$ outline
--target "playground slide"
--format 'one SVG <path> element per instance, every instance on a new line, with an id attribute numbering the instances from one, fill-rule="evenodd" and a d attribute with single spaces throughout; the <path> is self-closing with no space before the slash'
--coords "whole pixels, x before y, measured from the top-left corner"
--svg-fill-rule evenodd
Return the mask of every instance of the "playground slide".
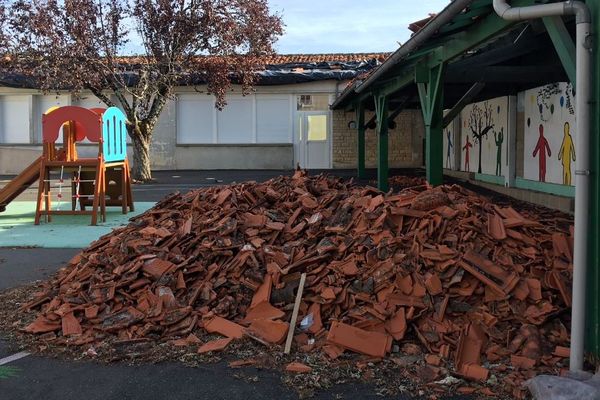
<path id="1" fill-rule="evenodd" d="M 6 206 L 19 195 L 39 179 L 41 157 L 39 157 L 21 173 L 7 184 L 7 185 L 0 189 L 0 212 L 5 211 Z"/>

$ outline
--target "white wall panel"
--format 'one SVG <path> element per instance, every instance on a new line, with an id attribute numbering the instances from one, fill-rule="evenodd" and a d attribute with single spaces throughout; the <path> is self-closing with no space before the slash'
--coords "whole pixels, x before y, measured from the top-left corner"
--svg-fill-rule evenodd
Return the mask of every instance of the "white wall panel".
<path id="1" fill-rule="evenodd" d="M 290 108 L 289 96 L 282 96 L 256 95 L 257 143 L 289 143 L 290 117 L 289 106 Z"/>
<path id="2" fill-rule="evenodd" d="M 183 94 L 178 95 L 177 106 L 177 143 L 182 144 L 202 144 L 213 143 L 213 116 L 214 102 L 213 97 L 200 94 Z"/>
<path id="3" fill-rule="evenodd" d="M 102 101 L 92 94 L 84 94 L 86 95 L 81 95 L 81 97 L 77 99 L 72 98 L 72 105 L 90 109 L 91 108 L 107 108 L 106 104 L 102 102 Z"/>
<path id="4" fill-rule="evenodd" d="M 0 143 L 30 143 L 30 96 L 26 95 L 5 95 L 0 97 Z"/>
<path id="5" fill-rule="evenodd" d="M 217 121 L 218 143 L 241 144 L 248 143 L 252 143 L 252 135 L 253 111 L 252 99 L 249 97 L 236 97 L 232 98 L 227 98 L 227 104 L 223 110 L 217 112 Z"/>

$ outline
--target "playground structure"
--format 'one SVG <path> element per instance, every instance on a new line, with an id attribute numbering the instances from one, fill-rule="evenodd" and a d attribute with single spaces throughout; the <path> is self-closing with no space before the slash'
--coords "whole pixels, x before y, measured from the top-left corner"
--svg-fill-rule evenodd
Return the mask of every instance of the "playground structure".
<path id="1" fill-rule="evenodd" d="M 106 220 L 106 206 L 121 206 L 124 214 L 134 210 L 129 166 L 126 147 L 126 117 L 117 107 L 88 109 L 74 106 L 50 108 L 42 117 L 43 154 L 0 191 L 0 213 L 12 200 L 38 180 L 38 190 L 35 220 L 37 226 L 44 215 L 47 222 L 51 222 L 53 215 L 71 215 L 84 214 L 91 215 L 91 224 L 96 226 L 99 210 L 103 222 Z M 98 143 L 98 156 L 93 158 L 79 158 L 77 152 L 77 144 L 87 139 L 90 143 Z M 70 210 L 60 210 L 63 200 L 63 190 L 70 184 L 71 192 Z M 59 204 L 52 210 L 53 189 L 57 189 L 56 196 Z M 62 148 L 58 148 L 56 144 L 62 130 Z M 91 206 L 91 210 L 87 210 L 85 206 Z"/>

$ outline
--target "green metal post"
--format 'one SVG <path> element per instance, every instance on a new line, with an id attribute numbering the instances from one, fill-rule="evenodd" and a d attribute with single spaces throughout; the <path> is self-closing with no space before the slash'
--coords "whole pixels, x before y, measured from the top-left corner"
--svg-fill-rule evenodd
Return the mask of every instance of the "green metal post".
<path id="1" fill-rule="evenodd" d="M 543 20 L 544 24 L 564 68 L 573 86 L 576 86 L 576 48 L 574 42 L 567 29 L 561 16 L 544 17 Z"/>
<path id="2" fill-rule="evenodd" d="M 415 80 L 417 83 L 425 125 L 426 143 L 426 175 L 427 181 L 434 186 L 443 184 L 443 75 L 445 67 L 443 63 L 428 69 L 421 66 L 415 67 Z"/>
<path id="3" fill-rule="evenodd" d="M 377 155 L 378 161 L 377 160 L 378 169 L 377 173 L 378 181 L 378 188 L 382 191 L 387 192 L 389 187 L 388 180 L 389 174 L 388 151 L 388 113 L 389 109 L 388 98 L 387 96 L 375 95 L 375 104 L 377 120 L 377 147 L 378 151 Z"/>
<path id="4" fill-rule="evenodd" d="M 590 147 L 592 186 L 591 191 L 590 208 L 589 257 L 588 274 L 587 281 L 589 286 L 587 292 L 588 300 L 586 306 L 587 332 L 586 343 L 586 350 L 597 362 L 600 358 L 600 225 L 600 142 L 598 132 L 600 132 L 600 3 L 596 0 L 585 0 L 592 13 L 592 39 L 591 47 L 593 54 L 593 89 L 591 109 L 591 131 L 597 133 L 591 135 Z"/>
<path id="5" fill-rule="evenodd" d="M 366 129 L 365 124 L 365 110 L 364 103 L 359 102 L 356 108 L 357 129 L 358 131 L 357 145 L 358 165 L 357 164 L 358 172 L 358 179 L 366 179 L 365 158 L 365 133 Z"/>

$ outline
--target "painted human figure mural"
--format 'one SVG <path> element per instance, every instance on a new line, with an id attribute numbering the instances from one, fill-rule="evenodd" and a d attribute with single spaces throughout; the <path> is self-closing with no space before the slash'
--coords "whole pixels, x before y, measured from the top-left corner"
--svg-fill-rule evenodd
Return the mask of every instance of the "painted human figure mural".
<path id="1" fill-rule="evenodd" d="M 446 168 L 448 168 L 448 169 L 452 168 L 452 163 L 453 145 L 451 135 L 452 137 L 451 131 L 447 130 L 449 131 L 446 131 L 447 139 L 447 147 L 446 164 Z"/>
<path id="2" fill-rule="evenodd" d="M 469 135 L 466 135 L 466 142 L 462 149 L 465 150 L 465 170 L 470 173 L 470 150 L 473 146 L 469 139 Z"/>
<path id="3" fill-rule="evenodd" d="M 504 141 L 504 128 L 500 128 L 500 132 L 497 133 L 494 129 L 494 140 L 497 148 L 496 159 L 496 169 L 495 173 L 497 177 L 502 175 L 502 145 Z"/>
<path id="4" fill-rule="evenodd" d="M 571 185 L 572 183 L 571 162 L 576 162 L 576 154 L 573 139 L 570 133 L 570 125 L 567 121 L 564 125 L 564 134 L 562 142 L 561 147 L 558 154 L 558 160 L 562 162 L 563 172 L 563 184 L 567 185 Z"/>
<path id="5" fill-rule="evenodd" d="M 547 161 L 546 156 L 551 157 L 551 150 L 548 141 L 544 135 L 544 128 L 541 123 L 539 126 L 539 136 L 536 145 L 532 154 L 534 158 L 539 155 L 538 159 L 539 175 L 539 182 L 546 182 L 546 171 Z"/>
<path id="6" fill-rule="evenodd" d="M 580 154 L 576 154 L 576 108 L 575 95 L 572 84 L 563 82 L 551 84 L 529 90 L 525 92 L 522 98 L 524 109 L 525 132 L 524 136 L 525 152 L 523 174 L 523 178 L 534 181 L 570 186 L 575 185 L 574 168 L 576 157 Z"/>

